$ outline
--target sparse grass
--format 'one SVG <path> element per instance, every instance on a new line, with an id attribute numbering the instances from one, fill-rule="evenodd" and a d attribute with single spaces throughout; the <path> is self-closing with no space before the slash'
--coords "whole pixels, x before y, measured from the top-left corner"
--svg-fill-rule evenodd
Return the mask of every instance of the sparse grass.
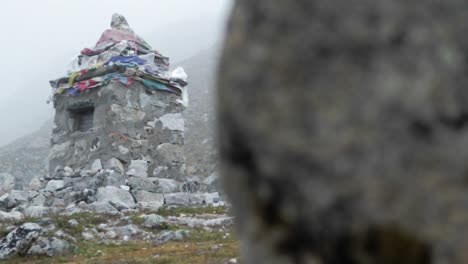
<path id="1" fill-rule="evenodd" d="M 106 223 L 110 220 L 117 218 L 111 215 L 99 214 L 88 212 L 82 212 L 84 213 L 79 213 L 67 216 L 68 215 L 55 215 L 51 216 L 52 221 L 56 224 L 58 228 L 63 230 L 69 234 L 75 237 L 80 236 L 83 231 L 84 231 L 86 227 L 92 228 L 100 224 Z M 78 222 L 78 225 L 72 225 L 69 221 L 73 219 Z"/>
<path id="2" fill-rule="evenodd" d="M 209 232 L 202 229 L 189 229 L 191 235 L 182 241 L 178 241 L 170 242 L 159 245 L 149 242 L 136 241 L 117 244 L 109 244 L 99 243 L 92 241 L 78 241 L 77 250 L 72 254 L 64 256 L 52 258 L 45 257 L 25 258 L 17 258 L 4 262 L 7 264 L 19 263 L 34 264 L 75 263 L 155 263 L 178 264 L 211 264 L 226 263 L 231 258 L 238 258 L 239 254 L 239 244 L 236 239 L 232 236 L 224 238 L 224 232 Z M 102 255 L 97 255 L 97 251 L 102 251 Z M 217 249 L 213 249 L 214 246 L 220 247 Z"/>
<path id="3" fill-rule="evenodd" d="M 58 228 L 78 239 L 74 252 L 67 255 L 53 258 L 45 257 L 35 257 L 31 258 L 19 257 L 1 263 L 11 264 L 15 263 L 38 264 L 71 263 L 139 263 L 182 264 L 188 263 L 192 264 L 210 264 L 227 263 L 230 258 L 239 258 L 239 243 L 233 235 L 225 236 L 225 232 L 232 234 L 231 230 L 220 228 L 209 231 L 202 228 L 182 228 L 189 231 L 190 235 L 181 241 L 176 241 L 160 244 L 144 241 L 122 242 L 115 244 L 108 244 L 100 242 L 83 240 L 80 235 L 86 227 L 94 227 L 100 224 L 117 220 L 118 216 L 105 215 L 94 213 L 80 213 L 69 216 L 63 215 L 53 215 L 49 217 Z M 190 207 L 162 208 L 155 212 L 144 212 L 127 214 L 133 224 L 141 226 L 144 220 L 140 215 L 153 213 L 165 216 L 178 216 L 182 214 L 190 216 L 201 214 L 225 214 L 229 211 L 224 207 L 212 207 Z M 180 227 L 166 223 L 155 229 L 143 228 L 147 231 L 158 233 L 162 230 L 178 230 Z M 0 225 L 0 235 L 6 234 L 6 225 Z M 37 222 L 41 219 L 28 218 L 20 222 Z M 80 224 L 73 226 L 68 222 L 73 218 Z M 102 256 L 96 253 L 102 251 Z"/>
<path id="4" fill-rule="evenodd" d="M 142 217 L 142 213 L 138 212 L 139 213 L 132 213 L 129 215 L 131 220 L 133 224 L 137 225 L 141 225 L 146 220 Z"/>
<path id="5" fill-rule="evenodd" d="M 160 215 L 163 216 L 178 216 L 181 214 L 189 215 L 206 214 L 227 214 L 228 212 L 228 208 L 226 207 L 203 206 L 198 207 L 181 206 L 183 207 L 162 207 L 156 212 L 155 213 Z"/>
<path id="6" fill-rule="evenodd" d="M 4 225 L 0 225 L 0 239 L 6 236 L 7 235 L 8 235 L 7 227 Z"/>

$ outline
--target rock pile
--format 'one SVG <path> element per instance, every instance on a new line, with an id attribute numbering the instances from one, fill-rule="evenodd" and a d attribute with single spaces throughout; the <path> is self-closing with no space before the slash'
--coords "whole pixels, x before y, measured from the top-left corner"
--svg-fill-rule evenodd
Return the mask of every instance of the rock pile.
<path id="1" fill-rule="evenodd" d="M 215 187 L 207 182 L 199 182 L 196 178 L 189 181 L 181 182 L 171 179 L 151 177 L 142 177 L 136 176 L 132 177 L 115 171 L 102 169 L 94 173 L 88 173 L 82 176 L 78 173 L 65 177 L 61 180 L 43 179 L 40 183 L 43 188 L 19 191 L 13 190 L 0 196 L 0 219 L 17 219 L 23 216 L 34 217 L 40 217 L 52 213 L 91 211 L 106 213 L 113 213 L 144 210 L 157 210 L 163 206 L 181 206 L 224 205 L 223 199 L 219 192 L 214 191 Z"/>

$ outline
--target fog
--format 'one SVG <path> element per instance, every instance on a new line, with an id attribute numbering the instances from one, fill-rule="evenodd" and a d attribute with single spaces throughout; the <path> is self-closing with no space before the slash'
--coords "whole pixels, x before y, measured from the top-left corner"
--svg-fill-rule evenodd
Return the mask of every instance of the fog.
<path id="1" fill-rule="evenodd" d="M 147 40 L 152 47 L 170 58 L 172 63 L 184 60 L 205 49 L 212 47 L 221 40 L 228 12 L 231 6 L 231 0 L 206 0 L 202 1 L 190 0 L 72 0 L 16 0 L 2 2 L 2 14 L 0 18 L 2 39 L 0 46 L 3 55 L 0 64 L 0 75 L 2 79 L 0 98 L 0 146 L 37 129 L 46 121 L 53 117 L 53 106 L 45 103 L 51 92 L 48 81 L 65 75 L 69 63 L 84 47 L 93 47 L 103 31 L 109 28 L 112 13 L 120 13 L 124 15 L 135 32 Z"/>

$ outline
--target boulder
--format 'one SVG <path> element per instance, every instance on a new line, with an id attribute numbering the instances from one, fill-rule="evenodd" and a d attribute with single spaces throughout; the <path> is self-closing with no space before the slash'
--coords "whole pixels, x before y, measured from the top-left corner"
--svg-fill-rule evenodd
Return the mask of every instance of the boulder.
<path id="1" fill-rule="evenodd" d="M 81 191 L 72 191 L 68 193 L 64 196 L 64 201 L 66 205 L 70 205 L 77 204 L 81 202 L 90 203 L 95 202 L 96 198 L 95 196 L 96 192 L 93 190 L 89 189 L 85 189 Z"/>
<path id="2" fill-rule="evenodd" d="M 34 242 L 41 234 L 43 230 L 38 224 L 30 223 L 25 223 L 11 232 L 5 237 L 0 241 L 0 259 L 4 260 L 17 255 L 22 255 L 26 253 L 30 248 Z"/>
<path id="3" fill-rule="evenodd" d="M 68 195 L 71 191 L 72 193 L 74 189 L 73 187 L 68 187 L 64 188 L 61 188 L 58 190 L 54 192 L 53 191 L 54 198 L 57 198 L 64 199 L 64 197 Z"/>
<path id="4" fill-rule="evenodd" d="M 204 195 L 206 204 L 209 205 L 215 204 L 220 202 L 221 200 L 221 198 L 219 192 L 216 192 L 212 193 L 205 193 Z"/>
<path id="5" fill-rule="evenodd" d="M 185 206 L 205 205 L 205 199 L 204 195 L 198 194 L 194 194 L 179 192 L 181 193 L 177 193 L 165 194 L 164 196 L 166 205 Z"/>
<path id="6" fill-rule="evenodd" d="M 97 188 L 109 186 L 119 187 L 124 184 L 128 176 L 125 175 L 120 173 L 113 170 L 102 170 L 94 176 L 95 180 L 94 184 L 94 188 L 98 189 Z"/>
<path id="7" fill-rule="evenodd" d="M 39 237 L 33 244 L 29 250 L 27 251 L 27 255 L 34 256 L 46 256 L 50 257 L 62 255 L 68 252 L 70 245 L 67 241 L 53 237 L 48 238 L 44 237 Z"/>
<path id="8" fill-rule="evenodd" d="M 143 215 L 140 217 L 144 219 L 143 225 L 144 227 L 153 228 L 157 228 L 161 227 L 162 224 L 166 222 L 165 221 L 164 217 L 161 216 L 156 214 L 152 214 L 148 215 Z"/>
<path id="9" fill-rule="evenodd" d="M 13 209 L 14 208 L 18 206 L 27 204 L 29 200 L 29 193 L 25 191 L 20 191 L 14 190 L 9 193 L 3 194 L 0 198 L 0 209 L 7 210 Z"/>
<path id="10" fill-rule="evenodd" d="M 164 230 L 166 231 L 162 231 L 157 237 L 157 241 L 161 243 L 163 243 L 171 241 L 180 241 L 190 236 L 190 231 L 186 230 L 178 230 L 174 231 Z"/>
<path id="11" fill-rule="evenodd" d="M 161 194 L 148 192 L 146 191 L 135 191 L 134 194 L 135 199 L 137 202 L 144 203 L 149 203 L 158 205 L 162 206 L 164 203 L 164 196 Z"/>
<path id="12" fill-rule="evenodd" d="M 112 232 L 113 230 L 118 236 L 123 237 L 133 237 L 138 235 L 142 233 L 143 232 L 138 226 L 134 225 L 125 225 L 127 226 L 116 227 L 112 228 Z"/>
<path id="13" fill-rule="evenodd" d="M 144 160 L 132 160 L 128 170 L 126 174 L 130 176 L 140 177 L 144 178 L 148 176 L 148 162 Z"/>
<path id="14" fill-rule="evenodd" d="M 32 199 L 29 205 L 30 206 L 39 206 L 48 207 L 52 205 L 54 198 L 52 194 L 48 192 L 40 192 L 42 193 L 38 195 Z"/>
<path id="15" fill-rule="evenodd" d="M 38 178 L 35 178 L 31 179 L 31 180 L 29 184 L 28 189 L 32 191 L 39 191 L 42 187 L 42 183 Z"/>
<path id="16" fill-rule="evenodd" d="M 24 216 L 22 213 L 18 212 L 6 212 L 0 211 L 0 220 L 1 222 L 10 221 L 16 221 L 20 220 L 25 217 Z"/>
<path id="17" fill-rule="evenodd" d="M 54 192 L 59 190 L 65 187 L 65 184 L 64 180 L 52 180 L 48 182 L 47 185 L 45 189 L 48 191 Z"/>
<path id="18" fill-rule="evenodd" d="M 130 186 L 132 191 L 147 191 L 156 193 L 161 192 L 161 188 L 159 184 L 159 180 L 156 178 L 147 178 L 133 177 L 129 177 L 126 185 Z"/>
<path id="19" fill-rule="evenodd" d="M 159 185 L 158 192 L 163 193 L 173 193 L 178 192 L 180 191 L 180 187 L 178 182 L 174 180 L 170 179 L 157 178 L 158 184 Z"/>
<path id="20" fill-rule="evenodd" d="M 113 214 L 118 213 L 120 212 L 113 206 L 108 202 L 97 202 L 87 205 L 84 206 L 85 209 L 99 213 L 109 214 Z"/>
<path id="21" fill-rule="evenodd" d="M 100 187 L 104 187 L 101 185 L 103 184 L 101 180 L 97 177 L 83 176 L 85 177 L 80 177 L 76 178 L 68 177 L 64 178 L 64 183 L 66 187 L 72 187 L 74 191 L 80 192 L 81 191 L 85 189 L 96 189 Z"/>
<path id="22" fill-rule="evenodd" d="M 119 160 L 115 158 L 110 158 L 105 164 L 104 169 L 109 170 L 113 170 L 119 173 L 124 173 L 124 168 L 123 164 Z"/>
<path id="23" fill-rule="evenodd" d="M 91 167 L 91 171 L 95 173 L 96 173 L 103 169 L 102 163 L 100 159 L 96 159 L 92 164 Z"/>
<path id="24" fill-rule="evenodd" d="M 134 208 L 136 204 L 134 199 L 130 192 L 121 189 L 116 187 L 110 186 L 106 187 L 103 187 L 98 189 L 96 197 L 97 201 L 97 202 L 104 203 L 110 202 L 110 201 L 123 204 L 129 208 Z"/>

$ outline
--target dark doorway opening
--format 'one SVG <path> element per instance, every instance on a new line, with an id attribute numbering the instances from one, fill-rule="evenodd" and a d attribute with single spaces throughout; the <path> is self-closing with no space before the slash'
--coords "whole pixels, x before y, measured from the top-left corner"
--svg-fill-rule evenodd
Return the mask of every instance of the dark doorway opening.
<path id="1" fill-rule="evenodd" d="M 84 108 L 76 109 L 72 111 L 72 115 L 74 120 L 74 131 L 85 132 L 86 132 L 92 129 L 94 125 L 94 107 L 88 107 Z"/>

